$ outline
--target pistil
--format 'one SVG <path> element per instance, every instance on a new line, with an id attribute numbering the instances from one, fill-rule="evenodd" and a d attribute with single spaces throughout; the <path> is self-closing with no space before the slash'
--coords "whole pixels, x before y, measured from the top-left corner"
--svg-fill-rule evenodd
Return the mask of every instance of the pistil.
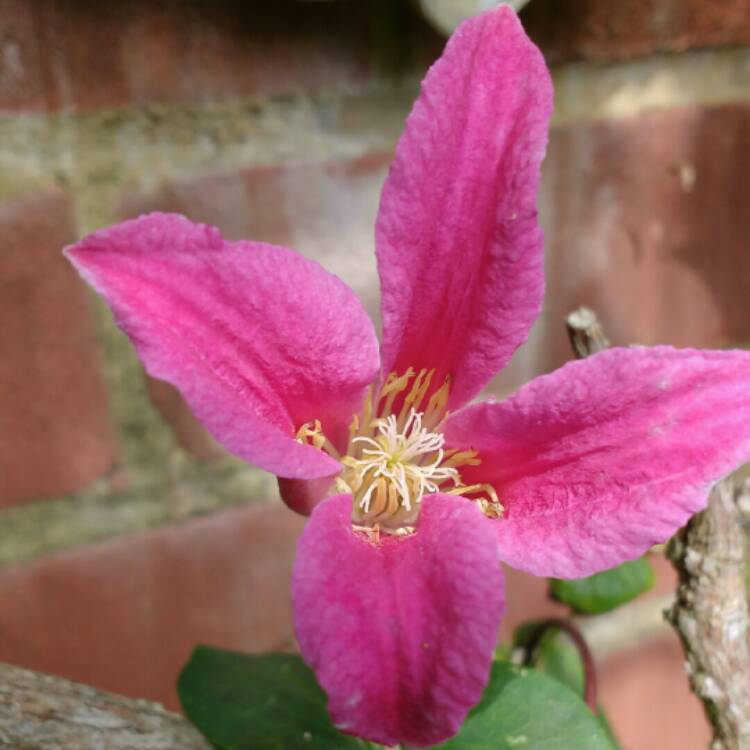
<path id="1" fill-rule="evenodd" d="M 360 436 L 353 439 L 352 444 L 356 447 L 355 456 L 348 456 L 341 460 L 347 470 L 344 474 L 357 488 L 352 487 L 355 497 L 355 516 L 362 516 L 360 520 L 373 522 L 398 518 L 400 524 L 416 517 L 416 507 L 424 494 L 437 492 L 443 483 L 450 482 L 455 486 L 460 485 L 460 476 L 456 468 L 442 465 L 444 454 L 444 438 L 442 434 L 428 431 L 422 424 L 422 414 L 412 408 L 401 428 L 395 414 L 379 420 L 377 437 Z"/>
<path id="2" fill-rule="evenodd" d="M 392 372 L 374 397 L 372 387 L 367 393 L 361 414 L 353 418 L 346 455 L 342 457 L 323 433 L 319 421 L 302 425 L 296 438 L 327 452 L 341 462 L 344 468 L 336 482 L 337 490 L 353 493 L 352 525 L 377 539 L 381 531 L 390 534 L 407 534 L 413 531 L 418 518 L 420 502 L 425 494 L 441 493 L 481 496 L 472 498 L 487 516 L 497 518 L 504 511 L 494 488 L 485 484 L 464 484 L 460 472 L 461 467 L 478 465 L 480 460 L 475 450 L 446 450 L 444 437 L 438 426 L 446 416 L 450 385 L 449 377 L 428 397 L 435 370 L 421 370 L 418 374 L 411 369 L 401 375 Z"/>

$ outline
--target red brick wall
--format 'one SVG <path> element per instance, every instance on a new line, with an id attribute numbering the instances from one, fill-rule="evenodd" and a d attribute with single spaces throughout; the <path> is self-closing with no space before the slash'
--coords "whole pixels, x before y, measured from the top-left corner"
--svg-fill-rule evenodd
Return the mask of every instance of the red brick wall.
<path id="1" fill-rule="evenodd" d="M 222 0 L 216 3 L 136 0 L 118 3 L 96 3 L 73 0 L 4 0 L 2 7 L 6 61 L 0 107 L 16 111 L 95 110 L 157 103 L 202 102 L 249 97 L 263 97 L 305 93 L 361 90 L 375 83 L 380 67 L 427 62 L 439 48 L 439 41 L 424 33 L 421 19 L 399 8 L 400 3 L 374 1 L 319 3 L 277 0 L 273 3 L 244 3 Z"/>
<path id="2" fill-rule="evenodd" d="M 115 462 L 116 448 L 114 433 L 108 414 L 107 399 L 98 365 L 92 322 L 84 293 L 76 273 L 61 259 L 60 248 L 76 239 L 76 231 L 71 198 L 61 190 L 37 191 L 0 204 L 0 232 L 3 238 L 0 259 L 0 318 L 3 322 L 0 368 L 0 395 L 2 414 L 0 507 L 41 497 L 81 490 L 95 477 L 108 473 Z"/>
<path id="3" fill-rule="evenodd" d="M 272 481 L 226 457 L 193 419 L 171 387 L 145 378 L 128 345 L 62 259 L 59 249 L 87 230 L 148 210 L 168 209 L 219 225 L 228 237 L 250 237 L 292 245 L 343 276 L 376 317 L 378 300 L 372 249 L 372 225 L 389 155 L 420 77 L 443 43 L 409 4 L 393 0 L 182 3 L 124 0 L 118 3 L 0 0 L 0 503 L 0 602 L 0 658 L 175 705 L 172 684 L 180 663 L 197 641 L 248 649 L 292 648 L 287 579 L 300 522 L 275 501 Z M 568 358 L 561 318 L 580 303 L 596 307 L 614 341 L 722 347 L 750 343 L 748 216 L 743 207 L 749 186 L 750 48 L 750 0 L 709 3 L 692 0 L 531 0 L 522 17 L 554 67 L 559 99 L 539 203 L 546 231 L 548 298 L 530 343 L 493 387 L 498 394 Z M 603 663 L 603 697 L 628 750 L 704 748 L 706 731 L 699 708 L 686 689 L 677 642 L 666 631 L 641 650 L 619 652 Z M 507 624 L 555 609 L 545 599 L 544 582 L 511 574 Z M 670 716 L 652 717 L 649 706 L 668 705 Z M 662 568 L 663 591 L 673 583 Z"/>
<path id="4" fill-rule="evenodd" d="M 599 0 L 533 0 L 524 11 L 524 19 L 530 33 L 542 46 L 549 61 L 555 63 L 584 59 L 603 61 L 626 60 L 659 52 L 681 52 L 695 49 L 750 44 L 750 4 L 742 0 L 715 2 L 711 0 L 628 0 L 616 3 Z"/>

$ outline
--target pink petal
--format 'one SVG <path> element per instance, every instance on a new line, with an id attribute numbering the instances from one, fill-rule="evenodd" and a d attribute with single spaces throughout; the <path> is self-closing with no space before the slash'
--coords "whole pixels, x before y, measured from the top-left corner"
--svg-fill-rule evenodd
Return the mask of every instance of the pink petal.
<path id="1" fill-rule="evenodd" d="M 502 559 L 515 567 L 543 576 L 582 577 L 638 556 L 654 544 L 664 542 L 697 511 L 704 508 L 710 486 L 750 457 L 750 352 L 678 350 L 665 347 L 610 349 L 534 380 L 505 402 L 473 405 L 451 416 L 445 425 L 447 444 L 478 449 L 483 464 L 462 473 L 466 482 L 492 482 L 506 508 L 505 517 L 497 522 Z"/>
<path id="2" fill-rule="evenodd" d="M 542 235 L 537 223 L 536 196 L 552 104 L 552 85 L 541 54 L 526 36 L 517 18 L 508 7 L 497 8 L 464 23 L 450 40 L 440 60 L 430 69 L 401 139 L 383 191 L 376 230 L 378 264 L 382 287 L 383 345 L 384 372 L 403 371 L 408 367 L 437 368 L 436 385 L 449 373 L 453 379 L 451 409 L 467 401 L 508 361 L 518 346 L 526 340 L 530 326 L 538 314 L 543 294 Z"/>
<path id="3" fill-rule="evenodd" d="M 303 515 L 309 515 L 317 504 L 330 494 L 335 478 L 329 475 L 312 479 L 302 479 L 278 478 L 279 493 L 282 499 L 291 510 Z"/>
<path id="4" fill-rule="evenodd" d="M 300 540 L 294 572 L 293 589 L 296 632 L 302 654 L 315 671 L 329 698 L 329 708 L 335 724 L 343 731 L 390 746 L 402 741 L 417 747 L 434 744 L 456 733 L 469 709 L 480 698 L 488 676 L 499 623 L 504 606 L 503 584 L 494 529 L 474 505 L 447 495 L 425 496 L 416 534 L 400 538 L 388 537 L 375 544 L 351 529 L 351 495 L 340 495 L 327 500 L 316 507 Z"/>
<path id="5" fill-rule="evenodd" d="M 318 450 L 294 441 L 295 432 L 303 423 L 318 417 L 331 438 L 344 439 L 349 422 L 378 368 L 377 342 L 372 325 L 355 296 L 343 283 L 316 264 L 287 249 L 261 243 L 224 241 L 217 229 L 170 214 L 153 214 L 92 234 L 65 251 L 85 279 L 110 303 L 119 325 L 129 335 L 149 373 L 176 385 L 209 431 L 233 453 L 276 474 L 292 477 L 317 477 L 338 472 L 339 463 Z"/>

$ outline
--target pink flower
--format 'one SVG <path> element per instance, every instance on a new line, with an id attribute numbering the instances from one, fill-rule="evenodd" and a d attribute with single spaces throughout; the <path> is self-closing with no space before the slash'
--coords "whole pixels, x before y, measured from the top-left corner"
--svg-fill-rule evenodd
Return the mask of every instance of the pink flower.
<path id="1" fill-rule="evenodd" d="M 380 354 L 373 326 L 350 289 L 315 263 L 285 248 L 251 242 L 225 242 L 217 230 L 174 215 L 153 214 L 95 233 L 67 251 L 81 273 L 108 301 L 151 374 L 175 384 L 213 435 L 235 454 L 279 476 L 284 500 L 298 511 L 312 514 L 299 545 L 293 584 L 296 629 L 300 647 L 327 692 L 333 721 L 343 730 L 381 743 L 434 744 L 455 733 L 485 687 L 504 603 L 501 561 L 542 576 L 581 577 L 637 556 L 668 537 L 705 503 L 710 485 L 750 456 L 750 353 L 636 348 L 613 349 L 535 380 L 506 401 L 466 405 L 522 344 L 540 307 L 543 292 L 542 243 L 535 203 L 551 108 L 551 83 L 542 58 L 510 11 L 500 7 L 462 25 L 426 78 L 385 183 L 376 230 L 384 334 Z"/>

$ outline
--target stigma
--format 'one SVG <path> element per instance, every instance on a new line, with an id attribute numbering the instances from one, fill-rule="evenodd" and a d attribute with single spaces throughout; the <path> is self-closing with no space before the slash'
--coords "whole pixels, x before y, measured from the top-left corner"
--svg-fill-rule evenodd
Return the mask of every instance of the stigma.
<path id="1" fill-rule="evenodd" d="M 430 391 L 435 370 L 422 370 L 416 373 L 411 368 L 402 374 L 391 373 L 378 390 L 368 389 L 361 412 L 352 420 L 346 454 L 341 456 L 324 436 L 319 422 L 304 424 L 297 434 L 297 439 L 327 452 L 341 462 L 343 469 L 336 481 L 338 491 L 351 493 L 353 497 L 352 523 L 355 530 L 362 531 L 377 540 L 381 532 L 398 535 L 409 534 L 415 530 L 422 499 L 427 494 L 441 493 L 471 496 L 486 515 L 497 518 L 503 513 L 495 489 L 488 485 L 466 485 L 461 478 L 462 467 L 478 465 L 480 461 L 476 451 L 446 449 L 441 424 L 448 413 L 447 406 L 450 390 L 450 379 L 446 377 L 440 386 Z"/>

